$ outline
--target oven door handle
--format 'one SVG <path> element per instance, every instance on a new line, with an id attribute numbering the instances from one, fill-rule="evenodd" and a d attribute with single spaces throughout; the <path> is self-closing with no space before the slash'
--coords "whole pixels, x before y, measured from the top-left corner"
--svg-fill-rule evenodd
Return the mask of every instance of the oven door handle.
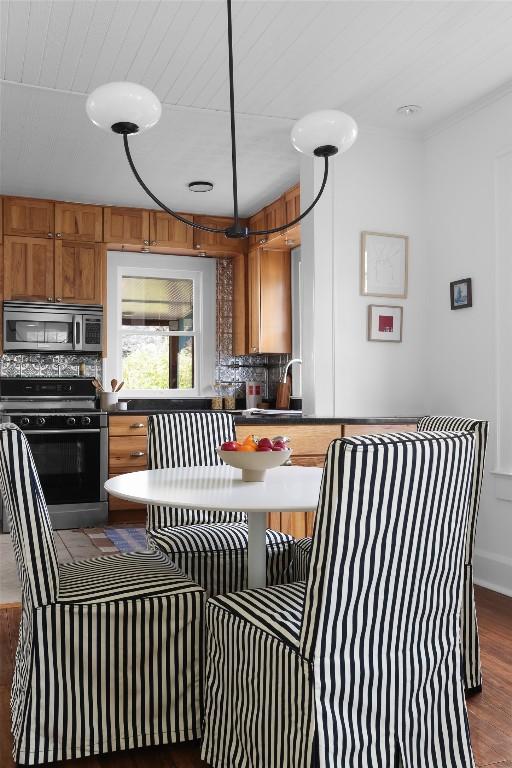
<path id="1" fill-rule="evenodd" d="M 101 429 L 100 428 L 96 429 L 59 429 L 51 430 L 53 429 L 41 430 L 22 430 L 25 435 L 42 435 L 79 434 L 96 434 L 100 433 Z"/>

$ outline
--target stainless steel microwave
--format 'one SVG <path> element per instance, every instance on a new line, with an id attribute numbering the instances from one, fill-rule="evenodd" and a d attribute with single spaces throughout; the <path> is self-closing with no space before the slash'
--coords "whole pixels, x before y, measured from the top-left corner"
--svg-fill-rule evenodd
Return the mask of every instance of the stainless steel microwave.
<path id="1" fill-rule="evenodd" d="M 66 304 L 48 306 L 43 303 L 29 302 L 5 301 L 3 307 L 4 351 L 17 351 L 51 352 L 72 351 L 95 352 L 102 350 L 102 330 L 103 310 L 100 305 L 90 305 L 86 306 Z"/>

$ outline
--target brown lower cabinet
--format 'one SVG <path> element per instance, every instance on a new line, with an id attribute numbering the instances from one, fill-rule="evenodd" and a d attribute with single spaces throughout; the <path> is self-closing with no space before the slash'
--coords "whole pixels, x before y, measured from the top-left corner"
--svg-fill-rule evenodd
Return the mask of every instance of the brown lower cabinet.
<path id="1" fill-rule="evenodd" d="M 250 433 L 260 437 L 266 436 L 271 438 L 281 435 L 288 437 L 293 451 L 292 464 L 309 467 L 323 467 L 326 453 L 332 440 L 342 437 L 351 437 L 365 434 L 416 431 L 416 424 L 378 424 L 374 425 L 358 424 L 335 424 L 285 425 L 281 424 L 269 425 L 237 425 L 236 430 L 237 439 L 242 441 Z M 147 469 L 147 416 L 114 415 L 109 417 L 109 477 L 140 470 Z M 270 528 L 290 534 L 297 538 L 312 535 L 315 512 L 293 513 L 269 512 L 267 523 Z M 124 522 L 145 521 L 145 505 L 135 504 L 109 496 L 109 522 Z"/>

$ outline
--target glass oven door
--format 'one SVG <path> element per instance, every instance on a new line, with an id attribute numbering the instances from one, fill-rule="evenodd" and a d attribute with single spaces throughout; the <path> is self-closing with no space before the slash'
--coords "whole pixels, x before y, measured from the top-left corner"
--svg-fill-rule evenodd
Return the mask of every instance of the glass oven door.
<path id="1" fill-rule="evenodd" d="M 101 498 L 101 472 L 100 429 L 92 430 L 63 430 L 25 431 L 34 459 L 47 505 L 70 504 L 98 502 Z"/>
<path id="2" fill-rule="evenodd" d="M 8 350 L 53 351 L 63 351 L 74 350 L 74 330 L 73 315 L 38 313 L 29 314 L 25 312 L 18 312 L 6 311 L 4 322 L 4 349 Z"/>

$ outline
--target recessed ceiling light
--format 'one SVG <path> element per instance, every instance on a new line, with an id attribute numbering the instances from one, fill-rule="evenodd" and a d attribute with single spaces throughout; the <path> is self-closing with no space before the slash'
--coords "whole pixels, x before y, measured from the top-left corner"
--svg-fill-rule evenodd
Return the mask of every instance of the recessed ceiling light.
<path id="1" fill-rule="evenodd" d="M 405 105 L 400 107 L 396 110 L 398 114 L 408 116 L 412 116 L 418 113 L 422 110 L 422 106 L 411 104 L 409 105 Z"/>
<path id="2" fill-rule="evenodd" d="M 193 181 L 188 184 L 189 190 L 193 192 L 207 192 L 212 191 L 214 186 L 212 182 L 206 181 Z"/>

